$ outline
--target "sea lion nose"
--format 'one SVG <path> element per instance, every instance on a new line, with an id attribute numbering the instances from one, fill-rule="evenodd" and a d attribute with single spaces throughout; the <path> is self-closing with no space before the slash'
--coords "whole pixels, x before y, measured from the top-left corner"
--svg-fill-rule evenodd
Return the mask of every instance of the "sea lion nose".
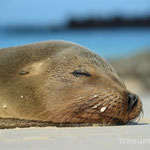
<path id="1" fill-rule="evenodd" d="M 138 101 L 138 96 L 132 93 L 128 93 L 128 99 L 127 97 L 128 103 L 128 107 L 127 111 L 130 111 L 135 105 L 136 107 L 136 105 Z"/>

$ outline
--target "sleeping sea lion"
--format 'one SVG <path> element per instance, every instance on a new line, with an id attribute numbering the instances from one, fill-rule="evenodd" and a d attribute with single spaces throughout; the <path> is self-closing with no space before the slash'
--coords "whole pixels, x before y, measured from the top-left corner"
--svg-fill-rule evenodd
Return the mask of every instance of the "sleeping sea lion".
<path id="1" fill-rule="evenodd" d="M 142 103 L 139 97 L 128 90 L 111 65 L 98 55 L 84 47 L 70 42 L 60 41 L 47 41 L 16 47 L 4 48 L 0 50 L 0 128 L 27 127 L 33 126 L 66 125 L 96 124 L 107 125 L 115 125 L 126 124 L 139 116 L 142 110 Z"/>

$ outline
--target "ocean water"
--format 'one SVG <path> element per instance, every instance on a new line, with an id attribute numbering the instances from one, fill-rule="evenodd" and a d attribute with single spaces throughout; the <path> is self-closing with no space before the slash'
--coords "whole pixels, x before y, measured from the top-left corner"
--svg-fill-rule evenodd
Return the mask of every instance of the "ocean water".
<path id="1" fill-rule="evenodd" d="M 141 51 L 147 48 L 150 48 L 150 28 L 118 28 L 114 29 L 97 29 L 77 30 L 66 31 L 52 32 L 46 32 L 28 33 L 16 33 L 8 32 L 1 30 L 0 31 L 0 48 L 4 47 L 8 47 L 26 44 L 42 41 L 51 40 L 64 40 L 74 42 L 82 45 L 89 48 L 90 49 L 99 54 L 105 58 L 112 58 L 124 56 Z"/>

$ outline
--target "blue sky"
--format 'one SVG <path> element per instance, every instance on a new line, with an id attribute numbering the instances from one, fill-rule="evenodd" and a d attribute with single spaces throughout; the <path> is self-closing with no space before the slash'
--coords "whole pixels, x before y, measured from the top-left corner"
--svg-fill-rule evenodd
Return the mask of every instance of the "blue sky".
<path id="1" fill-rule="evenodd" d="M 23 24 L 45 24 L 50 23 L 54 24 L 56 23 L 60 23 L 66 20 L 70 17 L 75 16 L 91 16 L 100 15 L 105 17 L 114 14 L 121 14 L 127 16 L 134 16 L 134 15 L 138 16 L 143 15 L 149 13 L 150 15 L 150 0 L 0 0 L 0 25 L 4 25 Z"/>

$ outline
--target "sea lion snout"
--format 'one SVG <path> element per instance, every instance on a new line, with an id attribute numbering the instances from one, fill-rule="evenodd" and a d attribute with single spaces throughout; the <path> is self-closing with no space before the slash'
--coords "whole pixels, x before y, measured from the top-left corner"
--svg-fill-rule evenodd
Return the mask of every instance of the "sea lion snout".
<path id="1" fill-rule="evenodd" d="M 129 111 L 135 107 L 136 106 L 139 99 L 138 96 L 130 92 L 128 94 L 128 107 L 127 111 Z"/>
<path id="2" fill-rule="evenodd" d="M 130 122 L 138 120 L 142 111 L 142 103 L 140 99 L 137 95 L 132 93 L 127 90 L 121 91 L 117 91 L 110 89 L 111 90 L 107 90 L 107 92 L 102 95 L 104 96 L 100 96 L 99 95 L 97 104 L 92 107 L 92 109 L 99 110 L 100 114 L 99 112 L 100 121 L 98 122 L 102 122 L 102 124 L 116 125 L 121 125 L 126 124 Z M 94 118 L 94 115 L 93 116 Z"/>
<path id="3" fill-rule="evenodd" d="M 121 98 L 122 100 L 121 99 L 122 103 L 122 110 L 120 114 L 118 112 L 117 117 L 117 118 L 121 119 L 120 120 L 119 124 L 124 124 L 129 123 L 133 121 L 137 121 L 136 120 L 138 121 L 140 117 L 140 114 L 143 112 L 142 107 L 142 103 L 140 97 L 135 94 L 127 90 L 126 89 L 124 93 L 126 94 Z"/>

